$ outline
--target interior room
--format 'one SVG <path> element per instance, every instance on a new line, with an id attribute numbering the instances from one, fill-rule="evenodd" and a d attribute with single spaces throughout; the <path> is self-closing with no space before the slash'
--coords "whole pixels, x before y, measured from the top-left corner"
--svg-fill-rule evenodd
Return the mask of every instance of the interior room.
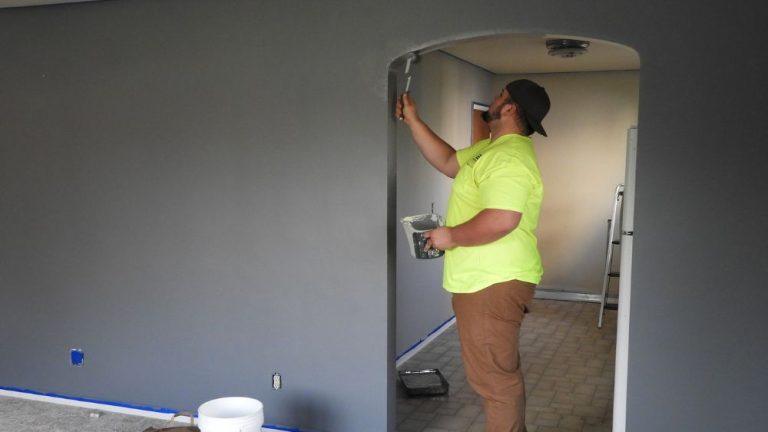
<path id="1" fill-rule="evenodd" d="M 563 430 L 610 430 L 616 326 L 616 311 L 606 311 L 606 327 L 597 329 L 606 260 L 607 222 L 612 216 L 615 188 L 625 181 L 628 129 L 637 124 L 640 58 L 630 47 L 598 39 L 559 35 L 509 34 L 447 44 L 417 58 L 406 77 L 402 66 L 401 84 L 410 76 L 409 91 L 423 120 L 447 142 L 458 150 L 483 137 L 475 136 L 477 109 L 487 105 L 507 82 L 526 77 L 546 88 L 552 105 L 544 123 L 548 136 L 532 136 L 545 189 L 538 230 L 538 242 L 544 268 L 544 276 L 538 287 L 535 306 L 522 325 L 523 370 L 532 377 L 526 381 L 530 400 L 526 419 L 530 431 L 548 427 Z M 451 373 L 446 376 L 453 390 L 446 397 L 408 398 L 401 390 L 398 408 L 398 431 L 416 431 L 438 429 L 483 431 L 484 424 L 478 398 L 467 387 L 458 351 L 459 343 L 449 294 L 442 288 L 443 259 L 414 259 L 407 236 L 400 234 L 397 239 L 397 364 L 399 370 L 437 369 Z M 444 216 L 452 180 L 430 166 L 418 149 L 404 124 L 397 133 L 397 218 L 433 212 Z M 547 48 L 547 41 L 557 41 L 561 47 L 564 39 L 578 49 L 559 54 Z M 618 278 L 609 278 L 608 299 L 618 300 Z M 576 351 L 591 354 L 580 359 L 563 353 L 577 345 Z M 616 248 L 612 269 L 619 269 L 620 248 Z M 537 377 L 544 376 L 544 384 L 537 388 Z M 548 337 L 551 328 L 559 329 L 553 336 Z"/>
<path id="2" fill-rule="evenodd" d="M 767 276 L 765 182 L 765 72 L 768 60 L 754 42 L 766 38 L 765 5 L 744 2 L 646 1 L 577 2 L 562 0 L 481 1 L 268 0 L 0 0 L 0 432 L 146 431 L 150 428 L 203 426 L 226 418 L 224 409 L 237 402 L 236 418 L 252 431 L 377 432 L 411 429 L 477 430 L 482 423 L 474 395 L 462 382 L 450 302 L 439 286 L 440 259 L 416 260 L 406 255 L 401 217 L 431 212 L 445 214 L 449 181 L 429 169 L 401 135 L 402 123 L 393 116 L 408 54 L 419 53 L 411 82 L 414 97 L 437 128 L 459 147 L 471 143 L 470 110 L 488 102 L 503 81 L 517 75 L 541 81 L 558 101 L 545 121 L 550 138 L 534 137 L 547 193 L 539 232 L 546 275 L 524 324 L 521 351 L 528 385 L 531 427 L 605 430 L 610 419 L 613 432 L 682 431 L 763 431 L 768 423 L 765 394 Z M 470 43 L 514 34 L 585 37 L 594 51 L 571 60 L 587 61 L 603 41 L 631 48 L 641 65 L 592 71 L 499 70 L 459 50 Z M 616 183 L 632 176 L 621 171 L 627 142 L 637 142 L 635 188 L 627 186 L 623 200 L 634 205 L 631 248 L 616 247 L 615 265 L 631 256 L 631 270 L 612 282 L 610 296 L 618 294 L 618 310 L 605 310 L 603 327 L 597 327 L 606 233 Z M 402 399 L 397 370 L 438 367 L 451 381 L 455 406 L 411 406 Z M 585 377 L 581 387 L 560 380 L 574 374 Z M 423 417 L 397 420 L 404 408 Z M 596 132 L 601 119 L 616 123 Z M 555 357 L 565 361 L 565 367 L 552 368 Z M 589 193 L 576 187 L 588 181 Z"/>

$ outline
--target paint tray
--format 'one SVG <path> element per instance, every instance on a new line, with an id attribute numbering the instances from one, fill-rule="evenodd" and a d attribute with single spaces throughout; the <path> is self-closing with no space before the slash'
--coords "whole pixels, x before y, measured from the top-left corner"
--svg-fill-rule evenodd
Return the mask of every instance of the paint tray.
<path id="1" fill-rule="evenodd" d="M 427 369 L 418 371 L 398 371 L 399 376 L 406 393 L 409 397 L 430 396 L 436 396 L 448 394 L 449 389 L 449 383 L 438 369 Z"/>

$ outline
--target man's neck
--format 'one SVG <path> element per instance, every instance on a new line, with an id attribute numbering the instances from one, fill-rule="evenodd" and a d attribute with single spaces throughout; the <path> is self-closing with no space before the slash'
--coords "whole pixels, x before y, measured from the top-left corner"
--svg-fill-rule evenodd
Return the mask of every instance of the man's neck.
<path id="1" fill-rule="evenodd" d="M 496 125 L 489 125 L 491 142 L 504 135 L 511 134 L 519 134 L 523 131 L 515 124 L 498 124 Z"/>

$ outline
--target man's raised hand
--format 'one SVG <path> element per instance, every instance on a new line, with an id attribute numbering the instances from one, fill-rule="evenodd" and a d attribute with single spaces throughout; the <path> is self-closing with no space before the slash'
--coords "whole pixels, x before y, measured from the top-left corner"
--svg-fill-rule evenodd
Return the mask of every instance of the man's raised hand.
<path id="1" fill-rule="evenodd" d="M 399 97 L 397 102 L 395 116 L 399 119 L 405 121 L 406 125 L 419 120 L 415 103 L 411 99 L 409 93 L 405 92 Z"/>

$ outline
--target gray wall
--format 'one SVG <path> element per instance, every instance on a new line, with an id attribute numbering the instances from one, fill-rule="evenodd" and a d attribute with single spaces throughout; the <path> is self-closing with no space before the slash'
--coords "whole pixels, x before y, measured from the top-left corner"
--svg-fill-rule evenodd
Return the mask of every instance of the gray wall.
<path id="1" fill-rule="evenodd" d="M 222 393 L 254 394 L 266 401 L 269 421 L 335 431 L 381 431 L 392 422 L 392 318 L 394 205 L 391 155 L 394 138 L 387 64 L 406 51 L 461 37 L 509 31 L 575 34 L 616 41 L 637 48 L 641 57 L 636 231 L 630 339 L 628 424 L 630 431 L 758 431 L 768 419 L 764 410 L 766 341 L 766 230 L 765 129 L 760 126 L 768 114 L 763 80 L 767 57 L 755 55 L 753 39 L 767 36 L 762 10 L 724 3 L 517 1 L 273 2 L 202 0 L 119 0 L 30 10 L 0 10 L 0 217 L 1 337 L 0 383 L 120 401 L 186 407 Z M 89 364 L 78 371 L 65 366 L 66 349 L 74 344 L 87 349 Z M 284 371 L 287 387 L 281 393 L 267 390 L 271 371 Z"/>
<path id="2" fill-rule="evenodd" d="M 363 29 L 350 21 L 357 13 L 296 2 L 144 1 L 113 1 L 0 12 L 0 229 L 1 331 L 0 384 L 103 400 L 175 408 L 196 408 L 200 402 L 222 395 L 250 395 L 265 401 L 267 422 L 328 431 L 384 430 L 388 369 L 393 349 L 387 345 L 386 201 L 387 153 L 384 82 L 388 59 L 353 54 L 372 42 L 357 37 Z M 70 347 L 82 347 L 86 353 L 86 366 L 78 370 L 67 365 Z M 271 373 L 282 372 L 286 387 L 277 393 L 271 389 Z M 342 31 L 327 31 L 333 20 L 349 21 Z"/>
<path id="3" fill-rule="evenodd" d="M 411 94 L 421 117 L 437 134 L 457 149 L 470 146 L 470 114 L 472 101 L 489 102 L 492 95 L 491 86 L 492 74 L 475 66 L 438 51 L 425 55 L 414 65 Z M 398 356 L 425 337 L 434 329 L 453 315 L 450 296 L 442 287 L 443 259 L 417 260 L 410 255 L 409 245 L 398 221 L 397 232 L 397 257 L 396 324 L 397 334 L 396 351 Z M 398 127 L 397 144 L 397 218 L 430 212 L 431 202 L 435 202 L 435 212 L 445 216 L 452 180 L 435 170 L 422 156 L 412 138 L 407 126 Z"/>

